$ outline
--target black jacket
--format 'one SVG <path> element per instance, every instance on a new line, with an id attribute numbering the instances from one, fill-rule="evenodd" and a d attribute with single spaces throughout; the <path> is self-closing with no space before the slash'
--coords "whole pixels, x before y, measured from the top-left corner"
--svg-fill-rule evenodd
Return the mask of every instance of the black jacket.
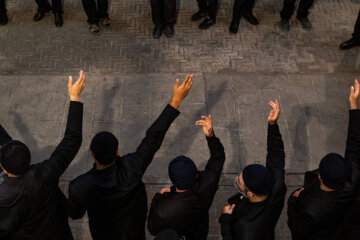
<path id="1" fill-rule="evenodd" d="M 66 212 L 66 198 L 58 186 L 59 179 L 76 155 L 80 147 L 82 140 L 82 127 L 83 107 L 82 103 L 76 102 L 71 102 L 68 117 L 67 125 L 65 135 L 61 142 L 48 160 L 42 162 L 31 166 L 25 175 L 17 178 L 11 178 L 4 176 L 4 180 L 0 185 L 0 239 L 9 240 L 25 239 L 44 240 L 62 240 L 73 239 L 68 223 Z M 0 125 L 0 145 L 12 139 Z"/>
<path id="2" fill-rule="evenodd" d="M 145 239 L 145 224 L 147 212 L 147 198 L 144 184 L 141 179 L 152 160 L 156 152 L 160 147 L 167 131 L 171 124 L 180 113 L 169 105 L 168 104 L 159 117 L 146 132 L 146 136 L 142 141 L 136 152 L 128 154 L 122 157 L 118 157 L 115 164 L 108 168 L 101 170 L 94 168 L 70 182 L 69 190 L 68 211 L 70 217 L 74 219 L 81 218 L 87 210 L 90 228 L 93 239 L 98 240 L 118 239 L 125 240 L 129 239 L 138 240 Z"/>
<path id="3" fill-rule="evenodd" d="M 265 201 L 257 203 L 252 203 L 240 193 L 229 199 L 229 204 L 236 204 L 232 214 L 222 214 L 219 221 L 221 224 L 221 233 L 224 240 L 274 240 L 274 229 L 279 218 L 284 205 L 284 199 L 286 192 L 286 188 L 284 176 L 285 158 L 284 147 L 278 125 L 268 125 L 267 149 L 266 168 L 271 172 L 272 186 L 272 190 L 268 197 Z"/>
<path id="4" fill-rule="evenodd" d="M 162 194 L 158 193 L 153 198 L 148 218 L 148 230 L 152 235 L 156 235 L 163 230 L 169 228 L 176 230 L 180 234 L 184 236 L 189 240 L 196 239 L 206 239 L 207 237 L 209 226 L 209 216 L 208 212 L 213 200 L 215 194 L 218 188 L 218 184 L 225 159 L 224 149 L 219 139 L 214 135 L 213 137 L 207 138 L 208 146 L 209 147 L 211 156 L 205 168 L 205 171 L 198 172 L 198 177 L 195 183 L 187 192 L 177 193 L 174 186 L 171 188 L 171 192 Z"/>
<path id="5" fill-rule="evenodd" d="M 304 189 L 300 194 L 298 198 L 291 196 L 288 201 L 288 224 L 294 240 L 338 240 L 342 239 L 342 227 L 345 213 L 348 207 L 355 197 L 356 192 L 359 187 L 360 153 L 360 110 L 350 110 L 348 133 L 345 156 L 345 162 L 350 171 L 349 180 L 345 185 L 343 189 L 330 192 L 325 192 L 320 189 L 320 182 L 318 179 L 318 171 L 306 172 L 305 177 Z"/>

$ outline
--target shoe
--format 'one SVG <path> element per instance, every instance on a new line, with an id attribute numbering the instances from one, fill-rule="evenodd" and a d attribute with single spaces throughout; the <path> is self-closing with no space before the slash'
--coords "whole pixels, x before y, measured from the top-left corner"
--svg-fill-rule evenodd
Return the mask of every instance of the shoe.
<path id="1" fill-rule="evenodd" d="M 95 35 L 99 35 L 101 34 L 100 30 L 100 26 L 97 24 L 90 24 L 89 26 L 89 30 L 91 34 Z"/>
<path id="2" fill-rule="evenodd" d="M 243 16 L 250 24 L 254 25 L 258 25 L 259 23 L 256 17 L 250 12 L 250 13 L 243 15 Z"/>
<path id="3" fill-rule="evenodd" d="M 50 12 L 48 11 L 46 12 L 42 11 L 38 11 L 33 18 L 34 21 L 39 21 L 44 18 L 47 12 Z"/>
<path id="4" fill-rule="evenodd" d="M 207 13 L 208 12 L 200 10 L 198 11 L 194 14 L 192 15 L 191 20 L 194 21 L 198 21 L 205 17 L 206 17 Z"/>
<path id="5" fill-rule="evenodd" d="M 308 19 L 307 17 L 303 18 L 297 18 L 297 19 L 301 24 L 303 29 L 309 31 L 312 29 L 312 25 Z"/>
<path id="6" fill-rule="evenodd" d="M 340 49 L 344 50 L 349 49 L 355 46 L 359 46 L 360 44 L 360 40 L 358 39 L 353 38 L 349 39 L 350 40 L 343 42 L 340 46 L 339 45 Z"/>
<path id="7" fill-rule="evenodd" d="M 174 27 L 172 26 L 166 26 L 165 30 L 165 34 L 167 38 L 170 38 L 174 36 Z"/>
<path id="8" fill-rule="evenodd" d="M 160 27 L 156 26 L 153 31 L 153 36 L 155 39 L 159 39 L 160 38 L 162 34 L 162 29 L 163 31 L 162 27 Z"/>
<path id="9" fill-rule="evenodd" d="M 238 32 L 239 22 L 240 24 L 240 18 L 238 19 L 233 19 L 229 28 L 229 32 L 235 34 Z"/>
<path id="10" fill-rule="evenodd" d="M 2 15 L 0 15 L 0 24 L 2 25 L 6 25 L 8 22 L 8 18 L 6 14 Z"/>
<path id="11" fill-rule="evenodd" d="M 208 17 L 201 23 L 200 22 L 199 29 L 204 30 L 209 28 L 213 25 L 216 24 L 216 19 L 212 19 Z"/>
<path id="12" fill-rule="evenodd" d="M 110 19 L 107 17 L 105 18 L 104 18 L 100 20 L 101 26 L 105 28 L 106 29 L 110 29 L 112 27 L 112 23 Z"/>
<path id="13" fill-rule="evenodd" d="M 61 27 L 63 26 L 63 22 L 62 13 L 54 13 L 55 23 L 56 27 Z"/>
<path id="14" fill-rule="evenodd" d="M 284 31 L 289 31 L 289 20 L 285 19 L 281 19 L 280 25 L 280 29 Z"/>

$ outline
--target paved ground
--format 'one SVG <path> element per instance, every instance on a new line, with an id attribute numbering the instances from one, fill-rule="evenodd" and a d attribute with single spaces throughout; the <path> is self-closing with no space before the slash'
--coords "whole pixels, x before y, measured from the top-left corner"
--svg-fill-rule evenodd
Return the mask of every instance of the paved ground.
<path id="1" fill-rule="evenodd" d="M 358 77 L 360 48 L 343 52 L 338 49 L 339 44 L 350 37 L 360 4 L 356 1 L 325 0 L 316 2 L 310 16 L 314 26 L 311 32 L 303 31 L 296 22 L 292 21 L 291 32 L 285 33 L 280 31 L 278 26 L 281 1 L 258 0 L 254 12 L 260 20 L 260 26 L 253 26 L 241 21 L 239 35 L 228 34 L 232 1 L 223 0 L 220 5 L 217 25 L 206 31 L 199 31 L 196 24 L 188 20 L 197 7 L 194 0 L 185 0 L 178 3 L 179 13 L 175 38 L 155 40 L 151 38 L 152 26 L 148 1 L 131 0 L 112 0 L 110 14 L 114 22 L 114 28 L 97 37 L 92 36 L 88 32 L 81 1 L 65 1 L 65 26 L 60 29 L 54 28 L 52 15 L 36 24 L 31 19 L 37 8 L 32 0 L 8 1 L 10 20 L 8 26 L 0 26 L 0 121 L 13 136 L 26 142 L 31 148 L 35 162 L 45 159 L 51 152 L 63 134 L 68 104 L 66 90 L 67 76 L 83 69 L 87 75 L 87 86 L 82 98 L 85 105 L 83 146 L 76 159 L 62 178 L 61 185 L 66 193 L 68 181 L 92 167 L 92 161 L 88 152 L 89 143 L 93 135 L 100 130 L 112 130 L 120 140 L 120 152 L 125 153 L 135 150 L 147 128 L 170 99 L 172 86 L 176 77 L 182 78 L 188 73 L 195 74 L 195 83 L 189 96 L 180 109 L 182 113 L 170 129 L 162 147 L 157 154 L 144 179 L 147 184 L 149 199 L 160 189 L 169 184 L 166 173 L 167 163 L 178 154 L 185 154 L 193 159 L 202 169 L 209 155 L 202 131 L 193 124 L 203 114 L 212 113 L 214 121 L 215 130 L 226 148 L 227 158 L 220 188 L 211 211 L 212 218 L 209 239 L 219 239 L 219 226 L 217 221 L 228 196 L 236 192 L 231 182 L 241 168 L 250 163 L 264 163 L 266 151 L 266 117 L 269 109 L 267 105 L 269 100 L 279 98 L 282 108 L 282 115 L 279 122 L 286 149 L 286 176 L 289 193 L 302 183 L 302 172 L 316 168 L 322 156 L 329 151 L 344 153 L 347 124 L 347 94 L 353 79 Z M 71 222 L 75 238 L 80 240 L 90 239 L 86 218 Z M 290 239 L 286 223 L 286 207 L 275 232 L 278 240 Z"/>

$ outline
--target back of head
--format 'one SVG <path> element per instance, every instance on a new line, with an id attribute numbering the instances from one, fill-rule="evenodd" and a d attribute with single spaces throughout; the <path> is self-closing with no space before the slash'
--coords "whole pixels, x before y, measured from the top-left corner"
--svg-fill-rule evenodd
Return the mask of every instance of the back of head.
<path id="1" fill-rule="evenodd" d="M 197 173 L 197 168 L 195 164 L 191 159 L 184 156 L 179 156 L 170 162 L 168 169 L 170 179 L 174 185 L 174 186 L 180 190 L 185 190 L 191 188 L 195 182 L 198 172 Z"/>
<path id="2" fill-rule="evenodd" d="M 158 234 L 156 236 L 154 240 L 180 240 L 184 239 L 183 237 L 178 234 L 175 230 L 171 229 L 166 229 L 162 231 Z"/>
<path id="3" fill-rule="evenodd" d="M 271 177 L 270 173 L 267 168 L 266 169 L 263 165 L 257 164 L 252 164 L 245 167 L 242 173 L 243 179 L 246 186 L 248 190 L 259 196 L 266 195 L 270 192 L 271 188 Z"/>
<path id="4" fill-rule="evenodd" d="M 23 143 L 19 141 L 13 140 L 12 140 L 1 146 L 0 153 L 0 163 L 5 170 L 10 173 L 18 176 L 23 175 L 27 172 L 30 167 L 31 159 L 31 155 L 29 150 L 27 146 Z"/>
<path id="5" fill-rule="evenodd" d="M 96 134 L 92 140 L 90 148 L 91 152 L 93 153 L 95 158 L 99 163 L 103 165 L 107 165 L 111 163 L 115 160 L 117 153 L 118 145 L 118 141 L 117 139 L 112 133 L 108 132 L 100 132 Z"/>
<path id="6" fill-rule="evenodd" d="M 334 153 L 330 153 L 325 156 L 321 161 L 319 167 L 319 173 L 322 181 L 325 186 L 332 189 L 341 189 L 344 185 L 347 180 L 348 174 L 344 159 L 341 155 Z"/>

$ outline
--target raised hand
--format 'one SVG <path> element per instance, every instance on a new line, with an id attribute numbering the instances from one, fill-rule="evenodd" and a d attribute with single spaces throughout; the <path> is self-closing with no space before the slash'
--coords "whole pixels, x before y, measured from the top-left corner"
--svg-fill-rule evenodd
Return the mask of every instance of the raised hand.
<path id="1" fill-rule="evenodd" d="M 204 120 L 200 120 L 196 121 L 195 125 L 204 127 L 203 128 L 203 130 L 206 136 L 209 137 L 213 136 L 213 131 L 211 115 L 207 115 L 209 116 L 204 116 L 200 117 Z"/>
<path id="2" fill-rule="evenodd" d="M 350 105 L 351 109 L 357 109 L 357 104 L 359 97 L 360 92 L 360 88 L 358 80 L 356 79 L 354 82 L 354 86 L 351 87 L 350 95 L 349 97 Z"/>
<path id="3" fill-rule="evenodd" d="M 294 192 L 292 196 L 295 197 L 299 197 L 300 193 L 305 189 L 303 188 L 300 189 Z"/>
<path id="4" fill-rule="evenodd" d="M 180 81 L 181 80 L 177 79 L 173 89 L 173 97 L 170 103 L 170 105 L 176 109 L 178 109 L 183 100 L 188 94 L 191 88 L 193 81 L 192 82 L 193 76 L 194 75 L 187 75 L 185 79 L 181 85 L 180 86 Z"/>
<path id="5" fill-rule="evenodd" d="M 235 207 L 235 204 L 231 204 L 233 205 L 228 205 L 224 207 L 223 212 L 225 214 L 232 214 Z"/>
<path id="6" fill-rule="evenodd" d="M 79 77 L 75 84 L 73 84 L 73 81 L 72 76 L 69 76 L 68 86 L 68 90 L 69 96 L 71 101 L 79 101 L 79 97 L 85 85 L 85 76 L 83 71 L 81 70 L 79 74 Z"/>
<path id="7" fill-rule="evenodd" d="M 269 104 L 272 108 L 272 109 L 269 114 L 268 119 L 268 121 L 270 125 L 274 125 L 276 124 L 279 117 L 280 112 L 280 108 L 279 105 L 278 100 L 275 100 L 275 102 L 271 101 L 270 100 Z"/>
<path id="8" fill-rule="evenodd" d="M 166 192 L 170 192 L 171 191 L 170 188 L 163 188 L 162 190 L 161 188 L 160 194 L 164 194 Z"/>

